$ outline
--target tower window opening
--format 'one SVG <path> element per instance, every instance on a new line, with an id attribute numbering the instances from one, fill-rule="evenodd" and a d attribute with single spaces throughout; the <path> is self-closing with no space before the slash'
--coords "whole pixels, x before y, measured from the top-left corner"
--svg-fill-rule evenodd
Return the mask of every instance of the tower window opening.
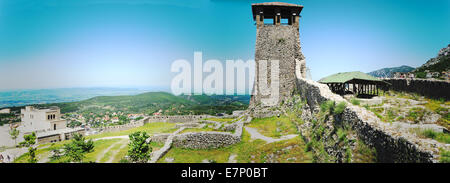
<path id="1" fill-rule="evenodd" d="M 274 19 L 270 18 L 272 19 L 264 19 L 264 24 L 270 25 L 268 24 L 274 24 Z"/>

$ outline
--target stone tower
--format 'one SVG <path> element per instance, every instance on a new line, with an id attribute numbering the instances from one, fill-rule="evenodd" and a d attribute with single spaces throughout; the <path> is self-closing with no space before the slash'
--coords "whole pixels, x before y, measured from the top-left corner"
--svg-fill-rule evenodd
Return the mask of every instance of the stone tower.
<path id="1" fill-rule="evenodd" d="M 257 3 L 252 5 L 253 18 L 256 22 L 257 32 L 255 51 L 255 79 L 249 109 L 252 111 L 259 111 L 276 106 L 282 103 L 287 99 L 291 98 L 297 87 L 297 77 L 306 78 L 306 72 L 305 59 L 301 51 L 299 35 L 299 19 L 303 6 L 299 5 L 277 2 L 269 2 L 267 3 Z"/>

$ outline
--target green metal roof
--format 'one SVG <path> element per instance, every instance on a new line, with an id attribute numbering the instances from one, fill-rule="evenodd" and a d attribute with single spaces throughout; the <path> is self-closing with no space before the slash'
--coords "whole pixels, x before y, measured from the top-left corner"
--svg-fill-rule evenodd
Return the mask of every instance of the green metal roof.
<path id="1" fill-rule="evenodd" d="M 347 72 L 334 74 L 327 77 L 323 78 L 318 81 L 320 83 L 345 83 L 349 81 L 354 79 L 371 81 L 376 82 L 383 82 L 383 81 L 377 78 L 361 72 L 357 71 L 353 72 Z"/>

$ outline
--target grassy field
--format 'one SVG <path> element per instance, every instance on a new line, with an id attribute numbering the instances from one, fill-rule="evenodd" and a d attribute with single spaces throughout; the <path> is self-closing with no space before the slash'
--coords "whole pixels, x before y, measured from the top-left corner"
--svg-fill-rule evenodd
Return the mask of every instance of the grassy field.
<path id="1" fill-rule="evenodd" d="M 122 146 L 124 143 L 128 144 L 128 141 L 124 139 L 106 139 L 104 140 L 98 140 L 94 141 L 94 151 L 86 154 L 82 162 L 94 162 L 97 160 L 98 156 L 104 153 L 99 162 L 106 162 L 111 158 L 114 160 L 111 162 L 118 162 L 127 155 L 128 145 Z M 150 134 L 159 133 L 167 133 L 172 132 L 176 130 L 174 123 L 155 122 L 157 123 L 149 123 L 143 126 L 123 131 L 115 132 L 111 132 L 87 136 L 86 139 L 96 139 L 104 137 L 108 137 L 128 135 L 137 131 L 144 131 Z M 71 143 L 70 139 L 65 141 L 48 144 L 41 144 L 37 146 L 36 156 L 39 160 L 47 157 L 51 155 L 51 151 L 55 149 L 62 149 L 66 143 Z M 28 159 L 28 153 L 26 153 L 16 159 L 15 162 L 20 163 L 26 163 Z M 157 150 L 164 145 L 160 143 L 156 143 L 152 142 L 151 145 L 154 151 Z M 61 159 L 55 160 L 49 160 L 48 163 L 54 163 L 65 162 L 68 158 L 62 157 Z M 107 152 L 103 152 L 111 146 L 112 146 Z M 114 153 L 116 156 L 111 157 Z"/>
<path id="2" fill-rule="evenodd" d="M 276 117 L 277 116 L 267 118 L 263 118 L 253 119 L 251 123 L 246 126 L 258 129 L 258 132 L 264 135 L 265 136 L 278 138 L 285 135 L 292 134 L 297 134 L 297 129 L 295 125 L 289 117 L 282 115 L 284 116 Z"/>
<path id="3" fill-rule="evenodd" d="M 175 127 L 176 123 L 156 122 L 154 123 L 148 123 L 143 126 L 134 128 L 127 130 L 115 132 L 109 132 L 98 134 L 92 135 L 85 137 L 88 139 L 95 139 L 104 137 L 117 136 L 129 135 L 130 134 L 139 131 L 144 131 L 150 134 L 161 133 L 169 133 L 173 132 L 177 130 Z"/>
<path id="4" fill-rule="evenodd" d="M 302 139 L 298 137 L 289 140 L 266 144 L 265 141 L 259 140 L 250 140 L 250 134 L 244 130 L 243 133 L 243 137 L 241 142 L 231 146 L 222 148 L 199 150 L 178 148 L 174 147 L 163 157 L 157 162 L 164 163 L 166 158 L 174 158 L 174 163 L 200 163 L 204 160 L 206 160 L 218 163 L 224 163 L 228 162 L 229 157 L 233 154 L 237 155 L 236 159 L 238 163 L 251 163 L 249 162 L 262 163 L 272 161 L 284 163 L 294 162 L 299 163 L 304 163 L 311 162 L 312 158 L 310 153 L 305 151 L 305 145 Z"/>

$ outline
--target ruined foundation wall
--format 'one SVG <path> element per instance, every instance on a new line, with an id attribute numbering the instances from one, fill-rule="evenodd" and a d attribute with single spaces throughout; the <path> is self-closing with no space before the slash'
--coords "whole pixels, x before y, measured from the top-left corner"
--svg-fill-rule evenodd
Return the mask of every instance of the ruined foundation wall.
<path id="1" fill-rule="evenodd" d="M 207 149 L 224 147 L 235 144 L 241 141 L 241 137 L 243 128 L 243 122 L 236 122 L 233 126 L 235 131 L 234 133 L 228 132 L 193 132 L 175 135 L 173 139 L 173 146 L 181 148 L 196 149 Z M 162 143 L 166 143 L 165 142 L 170 134 L 159 134 L 151 137 L 151 141 Z"/>
<path id="2" fill-rule="evenodd" d="M 395 79 L 391 78 L 393 79 L 382 79 L 385 81 L 391 84 L 389 88 L 395 91 L 399 91 L 415 93 L 432 98 L 438 99 L 443 98 L 447 100 L 450 100 L 450 82 L 448 81 L 437 80 L 421 79 Z"/>
<path id="3" fill-rule="evenodd" d="M 432 142 L 422 139 L 417 138 L 410 134 L 399 134 L 393 125 L 389 123 L 385 123 L 381 121 L 372 113 L 361 107 L 352 105 L 340 96 L 332 93 L 326 85 L 318 83 L 314 81 L 299 78 L 297 82 L 298 90 L 299 93 L 302 98 L 307 101 L 307 105 L 311 113 L 318 113 L 321 103 L 328 100 L 332 100 L 338 103 L 343 101 L 347 102 L 347 106 L 342 115 L 341 119 L 343 123 L 347 123 L 357 134 L 358 138 L 371 147 L 375 148 L 377 152 L 377 160 L 380 162 L 436 162 L 439 156 L 439 148 L 443 147 L 441 143 Z"/>

